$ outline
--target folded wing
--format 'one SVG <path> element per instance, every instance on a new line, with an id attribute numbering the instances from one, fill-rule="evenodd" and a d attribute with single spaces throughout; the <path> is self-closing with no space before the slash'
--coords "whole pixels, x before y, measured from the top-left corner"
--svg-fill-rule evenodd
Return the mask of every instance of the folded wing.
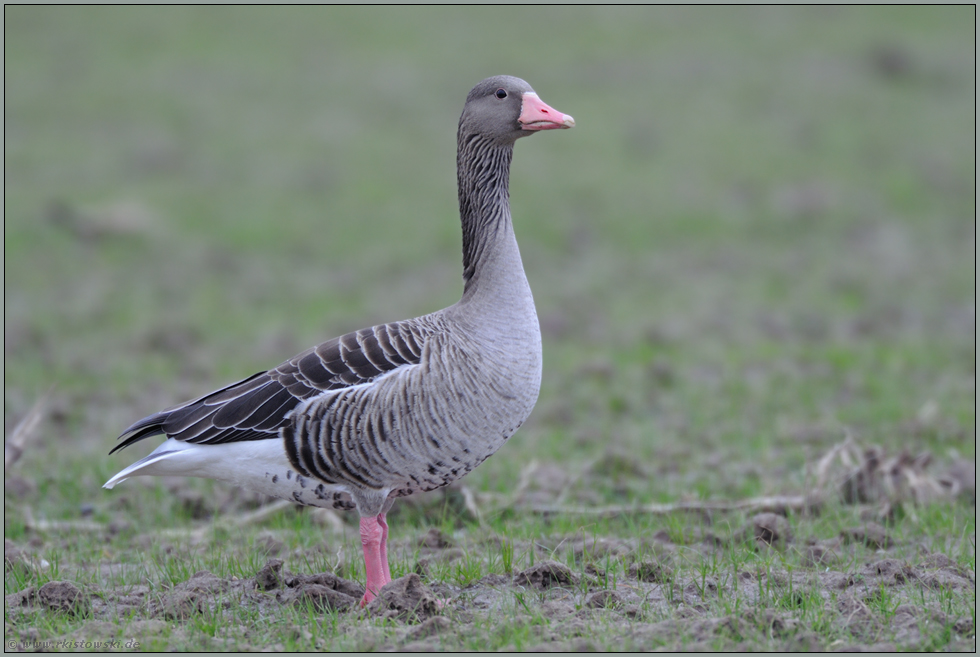
<path id="1" fill-rule="evenodd" d="M 419 364 L 427 332 L 419 320 L 407 320 L 359 330 L 330 340 L 297 355 L 271 370 L 260 373 L 196 399 L 144 418 L 127 428 L 120 437 L 122 441 L 110 453 L 120 450 L 147 437 L 159 434 L 190 443 L 212 444 L 273 438 L 289 421 L 288 414 L 304 400 L 326 392 L 372 382 L 393 369 Z"/>

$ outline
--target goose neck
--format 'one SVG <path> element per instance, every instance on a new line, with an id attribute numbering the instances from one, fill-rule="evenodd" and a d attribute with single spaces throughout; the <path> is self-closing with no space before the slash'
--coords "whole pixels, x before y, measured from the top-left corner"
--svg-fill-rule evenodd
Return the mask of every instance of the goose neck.
<path id="1" fill-rule="evenodd" d="M 459 204 L 463 236 L 463 262 L 464 298 L 486 275 L 487 266 L 500 261 L 501 251 L 516 249 L 511 222 L 509 202 L 509 174 L 514 145 L 495 143 L 478 135 L 466 135 L 461 132 L 458 141 L 457 169 Z"/>

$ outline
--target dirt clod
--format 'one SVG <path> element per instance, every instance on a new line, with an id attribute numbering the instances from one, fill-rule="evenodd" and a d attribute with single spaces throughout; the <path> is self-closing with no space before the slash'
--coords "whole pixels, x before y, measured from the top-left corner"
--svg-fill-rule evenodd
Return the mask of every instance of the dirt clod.
<path id="1" fill-rule="evenodd" d="M 354 582 L 346 580 L 330 572 L 307 575 L 296 575 L 284 570 L 282 559 L 270 559 L 257 573 L 254 580 L 256 588 L 267 591 L 275 589 L 283 589 L 276 593 L 276 599 L 280 604 L 310 605 L 319 611 L 331 610 L 336 611 L 345 611 L 354 607 L 364 594 L 364 588 Z"/>
<path id="2" fill-rule="evenodd" d="M 769 633 L 777 637 L 786 637 L 794 634 L 799 622 L 794 619 L 786 617 L 771 609 L 763 609 L 756 613 L 751 613 L 747 615 L 748 619 L 765 629 Z"/>
<path id="3" fill-rule="evenodd" d="M 635 563 L 630 566 L 630 576 L 644 582 L 655 583 L 665 583 L 670 581 L 673 576 L 673 569 L 662 563 L 644 561 Z"/>
<path id="4" fill-rule="evenodd" d="M 412 570 L 417 574 L 424 579 L 430 579 L 432 570 L 431 567 L 431 560 L 424 558 L 420 558 L 415 564 Z"/>
<path id="5" fill-rule="evenodd" d="M 281 574 L 283 563 L 282 559 L 270 559 L 256 574 L 255 579 L 257 587 L 262 590 L 268 590 L 281 587 L 283 583 Z"/>
<path id="6" fill-rule="evenodd" d="M 258 537 L 255 542 L 256 547 L 262 552 L 271 557 L 275 557 L 282 553 L 285 548 L 285 545 L 283 541 L 269 534 L 265 534 Z"/>
<path id="7" fill-rule="evenodd" d="M 960 577 L 955 571 L 943 569 L 938 571 L 926 574 L 920 578 L 920 581 L 930 588 L 937 590 L 949 590 L 967 588 L 975 588 L 975 581 L 971 578 Z"/>
<path id="8" fill-rule="evenodd" d="M 89 596 L 83 593 L 75 584 L 65 581 L 53 581 L 45 584 L 37 592 L 37 599 L 44 606 L 51 610 L 78 615 L 86 613 L 91 609 L 91 602 Z"/>
<path id="9" fill-rule="evenodd" d="M 968 636 L 975 634 L 975 625 L 973 619 L 969 617 L 964 617 L 957 620 L 953 625 L 954 631 L 961 635 Z"/>
<path id="10" fill-rule="evenodd" d="M 792 538 L 789 523 L 785 517 L 772 513 L 760 513 L 753 517 L 751 522 L 753 535 L 758 543 L 768 546 L 785 546 Z"/>
<path id="11" fill-rule="evenodd" d="M 301 606 L 309 604 L 317 611 L 347 611 L 356 605 L 358 599 L 319 584 L 306 584 L 276 595 L 277 600 L 283 603 L 288 603 Z"/>
<path id="12" fill-rule="evenodd" d="M 419 547 L 435 549 L 443 549 L 455 546 L 454 542 L 440 530 L 436 528 L 431 528 L 420 538 L 418 543 Z"/>
<path id="13" fill-rule="evenodd" d="M 597 592 L 590 596 L 585 605 L 590 608 L 613 608 L 622 607 L 624 604 L 623 598 L 615 591 L 609 590 L 605 590 Z"/>
<path id="14" fill-rule="evenodd" d="M 862 543 L 868 547 L 874 549 L 886 549 L 892 546 L 893 542 L 886 529 L 882 526 L 874 522 L 867 522 L 863 526 L 846 529 L 841 532 L 841 536 L 846 543 Z"/>
<path id="15" fill-rule="evenodd" d="M 202 597 L 199 593 L 193 591 L 179 590 L 163 596 L 159 602 L 152 607 L 151 616 L 160 617 L 170 620 L 184 620 L 202 612 L 204 608 Z"/>
<path id="16" fill-rule="evenodd" d="M 571 550 L 576 562 L 584 560 L 589 561 L 606 557 L 618 557 L 626 555 L 635 549 L 635 545 L 629 541 L 617 539 L 587 537 L 589 538 L 576 538 L 567 542 L 567 548 Z"/>
<path id="17" fill-rule="evenodd" d="M 161 617 L 173 620 L 186 619 L 203 612 L 207 607 L 210 601 L 218 594 L 228 590 L 231 586 L 231 582 L 218 577 L 207 571 L 199 571 L 189 579 L 174 586 L 171 591 L 162 595 L 158 601 L 151 605 L 151 617 Z"/>
<path id="18" fill-rule="evenodd" d="M 555 586 L 571 587 L 577 584 L 578 579 L 565 565 L 552 561 L 548 561 L 536 565 L 517 574 L 514 578 L 514 583 L 519 586 L 526 586 L 543 590 Z"/>
<path id="19" fill-rule="evenodd" d="M 407 622 L 420 623 L 437 614 L 440 606 L 436 597 L 422 582 L 417 574 L 413 573 L 406 576 L 393 580 L 379 591 L 377 597 L 368 604 L 366 608 L 369 613 L 390 618 L 396 618 Z"/>
<path id="20" fill-rule="evenodd" d="M 452 628 L 452 622 L 447 618 L 443 616 L 435 616 L 426 620 L 418 626 L 408 633 L 408 637 L 412 640 L 421 640 L 433 636 L 447 632 Z"/>
<path id="21" fill-rule="evenodd" d="M 939 479 L 940 484 L 949 489 L 952 493 L 970 501 L 975 502 L 976 496 L 976 468 L 975 463 L 962 459 L 957 459 L 951 464 L 947 470 Z"/>
<path id="22" fill-rule="evenodd" d="M 5 608 L 10 609 L 27 606 L 31 604 L 32 601 L 36 600 L 36 591 L 35 587 L 27 587 L 27 588 L 15 593 L 5 596 Z"/>
<path id="23" fill-rule="evenodd" d="M 300 588 L 310 585 L 319 585 L 338 592 L 352 598 L 359 599 L 364 595 L 365 591 L 364 587 L 357 583 L 349 580 L 344 579 L 330 572 L 325 572 L 312 575 L 294 575 L 284 574 L 283 579 L 288 588 Z"/>
<path id="24" fill-rule="evenodd" d="M 543 617 L 554 620 L 561 619 L 571 616 L 575 613 L 575 606 L 568 602 L 561 600 L 547 600 L 541 604 L 540 612 Z"/>
<path id="25" fill-rule="evenodd" d="M 869 565 L 862 572 L 862 574 L 879 577 L 882 584 L 887 585 L 900 585 L 916 578 L 915 570 L 908 564 L 894 559 L 885 559 Z"/>
<path id="26" fill-rule="evenodd" d="M 961 566 L 944 554 L 940 553 L 929 554 L 923 561 L 922 567 L 928 569 L 943 570 L 950 571 L 963 578 L 972 581 L 972 577 L 967 569 Z"/>
<path id="27" fill-rule="evenodd" d="M 231 586 L 229 581 L 218 577 L 208 571 L 198 571 L 189 579 L 175 586 L 173 590 L 180 590 L 206 594 L 212 594 L 225 591 Z"/>
<path id="28" fill-rule="evenodd" d="M 717 581 L 711 577 L 707 577 L 703 579 L 697 577 L 683 589 L 685 593 L 699 598 L 704 599 L 710 596 L 717 596 L 720 590 Z"/>
<path id="29" fill-rule="evenodd" d="M 840 615 L 839 624 L 858 638 L 864 638 L 872 636 L 876 628 L 875 616 L 864 601 L 846 594 L 838 599 L 837 608 Z"/>
<path id="30" fill-rule="evenodd" d="M 23 574 L 29 574 L 32 570 L 33 566 L 37 561 L 27 550 L 19 547 L 8 539 L 4 539 L 4 572 L 17 571 Z"/>
<path id="31" fill-rule="evenodd" d="M 832 549 L 826 546 L 820 545 L 812 545 L 807 547 L 804 556 L 804 561 L 807 565 L 816 567 L 825 566 L 823 567 L 834 565 L 838 562 L 839 558 L 836 552 Z"/>
<path id="32" fill-rule="evenodd" d="M 502 575 L 494 573 L 489 573 L 476 582 L 487 587 L 501 588 L 510 586 L 512 583 L 512 578 Z"/>

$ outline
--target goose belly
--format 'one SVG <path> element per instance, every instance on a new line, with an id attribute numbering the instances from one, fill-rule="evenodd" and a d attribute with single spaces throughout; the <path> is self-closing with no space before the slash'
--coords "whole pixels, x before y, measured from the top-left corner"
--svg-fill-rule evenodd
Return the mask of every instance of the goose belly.
<path id="1" fill-rule="evenodd" d="M 293 424 L 282 430 L 289 461 L 297 471 L 322 480 L 343 482 L 353 491 L 389 491 L 394 498 L 445 486 L 467 474 L 499 449 L 527 419 L 537 399 L 540 382 L 540 359 L 530 358 L 530 366 L 517 373 L 494 370 L 492 374 L 481 368 L 422 367 L 382 380 L 371 386 L 326 394 L 296 410 Z"/>

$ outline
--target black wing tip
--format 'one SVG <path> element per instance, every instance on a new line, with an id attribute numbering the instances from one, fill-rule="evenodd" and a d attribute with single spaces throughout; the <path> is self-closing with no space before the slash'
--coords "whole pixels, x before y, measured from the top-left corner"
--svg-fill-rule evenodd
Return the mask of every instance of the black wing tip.
<path id="1" fill-rule="evenodd" d="M 166 413 L 158 413 L 147 417 L 135 423 L 126 429 L 119 437 L 119 439 L 126 438 L 122 442 L 116 445 L 108 454 L 110 455 L 127 447 L 145 438 L 164 433 L 163 424 L 166 418 Z"/>
<path id="2" fill-rule="evenodd" d="M 269 373 L 273 371 L 260 372 L 196 399 L 150 415 L 134 423 L 124 430 L 117 440 L 121 441 L 110 451 L 110 455 L 146 438 L 161 434 L 183 441 L 206 444 L 276 437 L 279 426 L 275 425 L 264 429 L 258 429 L 255 425 L 267 423 L 268 418 L 258 418 L 265 421 L 247 422 L 258 409 L 248 406 L 249 402 L 260 409 L 271 400 L 278 400 L 271 410 L 278 411 L 287 405 L 291 393 Z M 250 410 L 243 418 L 230 418 L 226 427 L 214 423 L 215 417 L 230 404 L 233 408 Z M 252 382 L 264 376 L 267 381 L 254 385 L 230 399 L 213 402 L 214 398 L 235 388 Z M 271 384 L 279 386 L 279 390 L 273 394 L 260 397 L 254 396 Z M 189 429 L 206 420 L 211 425 L 205 429 L 197 431 L 191 435 L 185 435 Z M 292 395 L 295 406 L 303 397 Z M 201 415 L 194 414 L 201 410 L 208 411 Z M 287 399 L 282 399 L 284 392 Z"/>

